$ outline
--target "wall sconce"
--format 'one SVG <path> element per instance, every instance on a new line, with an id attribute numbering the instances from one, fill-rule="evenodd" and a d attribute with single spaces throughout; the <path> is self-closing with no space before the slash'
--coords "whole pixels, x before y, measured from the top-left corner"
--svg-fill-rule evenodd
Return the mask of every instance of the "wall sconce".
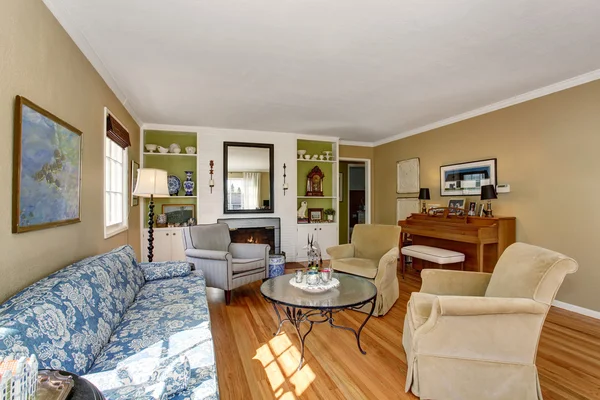
<path id="1" fill-rule="evenodd" d="M 286 164 L 284 163 L 283 167 L 284 171 L 283 178 L 283 185 L 284 197 L 286 194 L 286 192 L 288 189 L 289 188 L 287 183 L 286 182 Z"/>
<path id="2" fill-rule="evenodd" d="M 213 166 L 214 168 L 214 161 L 212 160 L 210 160 L 209 164 L 210 168 L 209 175 L 210 173 L 210 178 L 209 183 L 210 191 L 211 195 L 214 187 L 213 172 L 214 174 Z"/>

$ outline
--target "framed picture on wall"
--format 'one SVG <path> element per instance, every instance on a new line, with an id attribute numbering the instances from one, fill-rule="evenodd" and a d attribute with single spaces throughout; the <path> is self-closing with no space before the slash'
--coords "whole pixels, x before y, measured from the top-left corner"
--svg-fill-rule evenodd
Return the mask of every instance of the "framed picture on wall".
<path id="1" fill-rule="evenodd" d="M 414 158 L 410 159 L 404 160 L 397 162 L 397 194 L 418 193 L 420 188 L 419 177 L 419 158 Z"/>
<path id="2" fill-rule="evenodd" d="M 419 213 L 419 209 L 420 203 L 418 198 L 397 198 L 396 211 L 396 221 L 400 221 L 404 220 L 413 213 Z"/>
<path id="3" fill-rule="evenodd" d="M 440 191 L 441 196 L 481 195 L 481 185 L 489 184 L 496 185 L 497 179 L 497 159 L 490 159 L 464 163 L 447 165 L 440 167 Z"/>
<path id="4" fill-rule="evenodd" d="M 56 116 L 23 97 L 17 96 L 15 102 L 13 169 L 13 206 L 12 233 L 21 233 L 81 222 L 80 202 L 81 189 L 82 132 Z"/>

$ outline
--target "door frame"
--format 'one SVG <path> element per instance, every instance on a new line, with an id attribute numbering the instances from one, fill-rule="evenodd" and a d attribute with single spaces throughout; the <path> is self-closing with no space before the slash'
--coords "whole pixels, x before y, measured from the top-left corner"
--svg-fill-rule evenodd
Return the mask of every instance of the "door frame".
<path id="1" fill-rule="evenodd" d="M 365 224 L 371 224 L 372 216 L 372 207 L 371 203 L 372 185 L 371 172 L 372 168 L 371 166 L 372 160 L 367 158 L 339 157 L 339 161 L 352 162 L 359 162 L 364 163 L 365 171 L 365 187 L 366 191 L 365 196 Z M 348 197 L 349 200 L 349 184 L 348 184 L 346 189 L 348 193 L 345 193 Z M 348 237 L 348 242 L 350 242 L 351 237 Z M 350 232 L 348 228 L 348 236 L 350 236 Z M 348 222 L 350 216 L 348 214 Z M 349 208 L 348 209 L 348 213 L 350 213 Z"/>

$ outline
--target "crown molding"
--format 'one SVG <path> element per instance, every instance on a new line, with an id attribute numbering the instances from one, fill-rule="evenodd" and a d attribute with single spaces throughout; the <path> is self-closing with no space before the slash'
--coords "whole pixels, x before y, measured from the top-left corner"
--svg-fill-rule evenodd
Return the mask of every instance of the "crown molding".
<path id="1" fill-rule="evenodd" d="M 448 118 L 417 128 L 380 140 L 373 142 L 373 146 L 379 146 L 394 141 L 418 134 L 458 122 L 498 110 L 541 97 L 587 83 L 600 79 L 600 69 L 584 74 L 519 95 L 464 113 Z"/>
<path id="2" fill-rule="evenodd" d="M 353 141 L 345 140 L 340 140 L 339 144 L 342 145 L 350 146 L 369 147 L 375 147 L 375 146 L 374 142 Z"/>
<path id="3" fill-rule="evenodd" d="M 78 25 L 74 21 L 68 10 L 64 6 L 60 5 L 61 0 L 43 0 L 43 2 L 93 67 L 112 91 L 140 128 L 144 124 L 128 101 L 127 97 L 114 78 L 95 51 Z"/>

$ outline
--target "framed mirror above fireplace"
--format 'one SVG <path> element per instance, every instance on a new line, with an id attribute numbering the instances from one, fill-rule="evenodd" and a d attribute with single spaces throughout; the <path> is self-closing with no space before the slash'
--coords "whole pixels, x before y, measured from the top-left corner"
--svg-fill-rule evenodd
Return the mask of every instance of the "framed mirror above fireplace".
<path id="1" fill-rule="evenodd" d="M 271 144 L 236 142 L 224 142 L 224 186 L 224 214 L 254 213 L 274 213 L 274 156 L 273 151 L 275 147 Z"/>

